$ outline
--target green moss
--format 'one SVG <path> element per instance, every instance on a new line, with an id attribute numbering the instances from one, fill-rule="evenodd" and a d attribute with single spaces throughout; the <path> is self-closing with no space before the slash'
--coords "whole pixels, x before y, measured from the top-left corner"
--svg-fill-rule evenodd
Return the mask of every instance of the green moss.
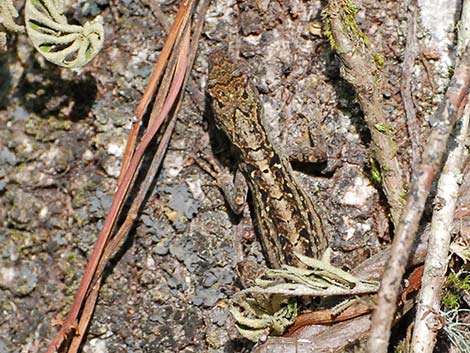
<path id="1" fill-rule="evenodd" d="M 66 256 L 67 263 L 68 262 L 78 261 L 77 260 L 77 254 L 73 252 L 68 252 Z"/>
<path id="2" fill-rule="evenodd" d="M 371 166 L 370 175 L 373 182 L 379 185 L 383 184 L 382 183 L 382 174 L 378 163 L 374 160 L 371 161 Z"/>
<path id="3" fill-rule="evenodd" d="M 336 52 L 349 51 L 357 49 L 361 52 L 369 52 L 378 70 L 382 70 L 385 62 L 385 57 L 382 53 L 372 52 L 370 49 L 370 42 L 368 38 L 361 29 L 357 23 L 356 18 L 358 11 L 357 7 L 352 0 L 338 0 L 332 5 L 326 7 L 322 14 L 325 29 L 324 33 L 331 46 Z M 340 41 L 336 42 L 335 37 L 343 38 Z M 337 20 L 339 16 L 339 21 Z"/>
<path id="4" fill-rule="evenodd" d="M 462 301 L 460 292 L 465 291 L 470 291 L 470 272 L 463 272 L 458 274 L 450 273 L 447 279 L 447 283 L 448 287 L 446 288 L 443 296 L 441 302 L 444 308 L 447 310 L 457 309 L 460 308 Z"/>
<path id="5" fill-rule="evenodd" d="M 80 280 L 83 274 L 84 260 L 77 255 L 71 251 L 66 253 L 65 258 L 66 256 L 67 261 L 61 262 L 64 279 L 66 286 L 64 289 L 65 294 L 73 300 L 73 297 L 76 292 L 80 283 Z"/>
<path id="6" fill-rule="evenodd" d="M 393 350 L 394 353 L 403 353 L 404 351 L 404 341 L 402 340 L 400 340 L 395 346 Z"/>
<path id="7" fill-rule="evenodd" d="M 338 49 L 337 46 L 336 42 L 333 36 L 331 29 L 331 17 L 329 13 L 325 10 L 322 14 L 322 17 L 325 28 L 324 32 L 325 36 L 329 42 L 332 49 L 336 51 Z"/>
<path id="8" fill-rule="evenodd" d="M 372 53 L 372 55 L 373 59 L 376 64 L 377 69 L 381 70 L 383 67 L 385 62 L 385 58 L 383 54 L 381 53 Z"/>
<path id="9" fill-rule="evenodd" d="M 407 192 L 408 192 L 408 185 L 405 183 L 403 186 L 402 190 L 399 195 L 399 201 L 402 206 L 405 205 Z"/>
<path id="10" fill-rule="evenodd" d="M 460 301 L 460 296 L 457 294 L 449 292 L 446 292 L 443 296 L 441 302 L 444 307 L 448 310 L 452 309 L 456 309 L 460 307 L 461 302 Z"/>
<path id="11" fill-rule="evenodd" d="M 375 127 L 378 131 L 383 133 L 388 134 L 390 133 L 390 128 L 388 124 L 375 124 Z"/>
<path id="12" fill-rule="evenodd" d="M 86 189 L 85 188 L 81 188 L 79 189 L 73 190 L 72 195 L 72 203 L 73 207 L 77 208 L 81 207 L 87 203 L 86 193 Z"/>
<path id="13" fill-rule="evenodd" d="M 455 67 L 454 66 L 450 66 L 449 68 L 448 66 L 448 73 L 450 79 L 454 74 L 455 70 Z"/>
<path id="14" fill-rule="evenodd" d="M 368 45 L 369 41 L 357 24 L 356 17 L 358 9 L 354 3 L 350 0 L 338 1 L 339 6 L 332 9 L 328 7 L 323 11 L 322 16 L 325 27 L 325 35 L 330 43 L 331 47 L 338 52 L 338 45 L 334 39 L 333 32 L 331 28 L 332 22 L 332 18 L 336 17 L 339 13 L 341 25 L 341 31 L 352 41 L 357 44 L 364 43 Z"/>
<path id="15" fill-rule="evenodd" d="M 470 273 L 465 272 L 461 274 L 465 275 L 462 277 L 464 278 L 459 278 L 455 273 L 451 273 L 448 278 L 449 283 L 452 287 L 465 291 L 470 291 Z"/>
<path id="16" fill-rule="evenodd" d="M 358 41 L 362 41 L 368 45 L 370 44 L 369 40 L 362 31 L 359 27 L 356 21 L 356 17 L 358 10 L 355 4 L 351 1 L 345 0 L 346 9 L 344 19 L 344 29 L 348 31 L 352 38 L 356 38 Z"/>

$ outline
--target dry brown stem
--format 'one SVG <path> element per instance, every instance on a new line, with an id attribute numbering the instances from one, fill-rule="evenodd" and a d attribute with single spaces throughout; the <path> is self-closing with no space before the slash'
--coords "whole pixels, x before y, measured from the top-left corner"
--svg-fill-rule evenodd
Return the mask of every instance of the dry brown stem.
<path id="1" fill-rule="evenodd" d="M 154 112 L 149 122 L 149 126 L 138 146 L 134 148 L 136 135 L 131 132 L 128 142 L 127 156 L 128 162 L 124 163 L 119 185 L 109 213 L 94 248 L 70 311 L 61 328 L 48 347 L 47 352 L 54 352 L 61 346 L 68 334 L 75 331 L 80 334 L 71 337 L 71 345 L 67 351 L 71 353 L 76 352 L 80 345 L 97 301 L 99 287 L 103 271 L 107 263 L 130 230 L 148 190 L 162 160 L 175 123 L 175 107 L 179 107 L 182 97 L 182 87 L 188 76 L 189 69 L 193 62 L 198 41 L 201 31 L 202 21 L 199 21 L 193 37 L 193 52 L 189 56 L 190 36 L 190 16 L 193 2 L 183 2 L 180 8 L 182 12 L 179 17 L 186 19 L 180 23 L 176 38 L 167 42 L 170 47 L 166 51 L 171 54 L 168 65 L 159 61 L 151 81 L 152 87 L 146 91 L 140 106 L 143 110 L 137 114 L 142 117 L 155 90 L 160 77 L 172 84 L 163 85 L 164 91 L 159 91 L 165 98 L 158 113 Z M 141 160 L 147 148 L 170 111 L 173 115 L 161 140 L 149 172 L 140 187 L 138 194 L 131 207 L 126 219 L 120 229 L 113 236 L 111 233 L 120 213 L 123 202 L 127 198 L 128 192 L 132 186 Z M 204 15 L 207 3 L 202 1 L 200 15 Z M 161 76 L 160 70 L 166 65 L 166 76 Z M 140 121 L 133 126 L 140 125 Z M 139 130 L 134 127 L 133 132 Z"/>

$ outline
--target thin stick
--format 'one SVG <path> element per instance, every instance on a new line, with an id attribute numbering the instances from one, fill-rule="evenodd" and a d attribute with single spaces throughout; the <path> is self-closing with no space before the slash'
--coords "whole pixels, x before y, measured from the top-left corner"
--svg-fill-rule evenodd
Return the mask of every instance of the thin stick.
<path id="1" fill-rule="evenodd" d="M 462 55 L 470 40 L 470 0 L 463 0 L 462 11 L 460 22 L 458 25 L 458 35 L 457 52 L 457 56 L 458 60 L 462 60 Z"/>
<path id="2" fill-rule="evenodd" d="M 457 201 L 461 175 L 465 160 L 468 155 L 465 145 L 468 140 L 468 128 L 470 116 L 470 104 L 467 104 L 459 125 L 455 129 L 454 144 L 458 145 L 449 152 L 446 163 L 439 181 L 432 221 L 431 232 L 422 281 L 422 286 L 419 296 L 410 352 L 432 353 L 436 342 L 436 338 L 439 328 L 434 323 L 440 323 L 440 305 L 447 266 L 451 237 L 452 224 Z M 457 54 L 460 58 L 470 35 L 470 1 L 464 0 L 458 36 L 459 42 L 457 49 Z"/>
<path id="3" fill-rule="evenodd" d="M 438 330 L 434 324 L 440 322 L 440 304 L 443 284 L 444 284 L 451 238 L 451 233 L 459 187 L 459 183 L 466 155 L 465 150 L 465 144 L 467 139 L 470 114 L 470 104 L 467 104 L 460 123 L 456 130 L 455 142 L 458 146 L 450 152 L 439 181 L 432 221 L 430 237 L 422 281 L 422 286 L 419 297 L 410 352 L 433 353 Z"/>
<path id="4" fill-rule="evenodd" d="M 411 82 L 413 74 L 413 69 L 415 65 L 415 60 L 417 56 L 416 31 L 416 5 L 413 3 L 408 6 L 408 16 L 407 20 L 408 24 L 408 30 L 406 42 L 406 46 L 402 68 L 401 88 L 400 88 L 407 120 L 408 134 L 411 142 L 412 154 L 412 172 L 415 171 L 418 165 L 423 146 L 420 127 L 416 116 L 416 112 L 411 91 Z"/>
<path id="5" fill-rule="evenodd" d="M 176 123 L 176 115 L 182 102 L 183 96 L 181 89 L 175 107 L 154 155 L 150 166 L 141 185 L 137 194 L 128 210 L 126 217 L 122 225 L 106 246 L 97 269 L 91 285 L 92 288 L 86 298 L 78 325 L 78 332 L 85 332 L 94 309 L 98 296 L 102 275 L 106 265 L 111 257 L 118 249 L 131 229 L 134 222 L 138 215 L 138 212 L 160 166 Z M 178 39 L 174 50 L 178 55 L 177 60 L 170 60 L 176 63 L 176 72 L 186 72 L 184 79 L 183 86 L 185 87 L 188 81 L 190 70 L 194 61 L 201 33 L 205 15 L 208 7 L 208 0 L 204 0 L 199 3 L 199 8 L 195 17 L 191 49 L 189 49 L 189 41 L 191 29 L 191 23 L 188 21 L 184 30 L 182 40 Z M 73 337 L 68 353 L 73 353 L 77 352 L 83 338 L 80 334 Z M 175 65 L 170 64 L 167 68 L 165 75 L 174 71 Z M 162 86 L 159 87 L 158 95 L 167 95 L 167 92 L 162 92 Z M 173 84 L 171 90 L 175 89 Z M 183 69 L 186 65 L 186 71 Z M 163 80 L 172 80 L 163 78 Z"/>

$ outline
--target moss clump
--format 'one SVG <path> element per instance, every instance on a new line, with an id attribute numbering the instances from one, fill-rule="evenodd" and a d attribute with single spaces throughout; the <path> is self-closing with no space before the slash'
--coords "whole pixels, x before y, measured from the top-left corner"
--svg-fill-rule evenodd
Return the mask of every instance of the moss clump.
<path id="1" fill-rule="evenodd" d="M 376 124 L 375 127 L 378 131 L 383 133 L 388 134 L 390 133 L 390 126 L 387 124 Z"/>
<path id="2" fill-rule="evenodd" d="M 332 19 L 339 14 L 342 27 L 342 32 L 358 45 L 361 44 L 369 45 L 369 41 L 368 39 L 359 27 L 356 21 L 356 16 L 358 12 L 357 6 L 350 0 L 339 0 L 332 8 L 328 7 L 323 11 L 322 16 L 325 26 L 325 35 L 329 41 L 332 48 L 337 52 L 339 48 L 333 36 L 331 26 Z"/>
<path id="3" fill-rule="evenodd" d="M 376 62 L 377 69 L 381 70 L 383 67 L 385 62 L 385 58 L 383 54 L 381 53 L 372 53 L 372 59 L 373 57 L 375 64 Z"/>
<path id="4" fill-rule="evenodd" d="M 373 182 L 374 183 L 378 185 L 382 185 L 382 175 L 380 167 L 376 161 L 372 159 L 371 163 L 370 176 Z"/>
<path id="5" fill-rule="evenodd" d="M 446 310 L 459 309 L 462 303 L 461 292 L 466 292 L 470 291 L 470 272 L 463 272 L 458 274 L 452 273 L 448 276 L 447 283 L 447 287 L 445 291 L 441 301 L 443 306 Z"/>

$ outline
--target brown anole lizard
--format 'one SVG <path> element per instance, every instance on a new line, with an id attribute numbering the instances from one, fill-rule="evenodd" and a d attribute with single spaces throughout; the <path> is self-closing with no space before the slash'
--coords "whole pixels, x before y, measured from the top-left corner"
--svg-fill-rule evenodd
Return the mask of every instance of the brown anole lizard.
<path id="1" fill-rule="evenodd" d="M 278 269 L 283 265 L 304 266 L 294 254 L 296 252 L 310 257 L 321 258 L 328 245 L 328 238 L 325 230 L 324 219 L 309 197 L 296 180 L 289 162 L 281 150 L 271 141 L 264 122 L 264 110 L 257 91 L 250 79 L 237 65 L 225 56 L 223 49 L 210 54 L 208 86 L 207 91 L 211 97 L 215 121 L 218 128 L 224 132 L 239 153 L 238 168 L 244 176 L 252 195 L 256 224 L 260 234 L 262 246 L 270 266 Z"/>

